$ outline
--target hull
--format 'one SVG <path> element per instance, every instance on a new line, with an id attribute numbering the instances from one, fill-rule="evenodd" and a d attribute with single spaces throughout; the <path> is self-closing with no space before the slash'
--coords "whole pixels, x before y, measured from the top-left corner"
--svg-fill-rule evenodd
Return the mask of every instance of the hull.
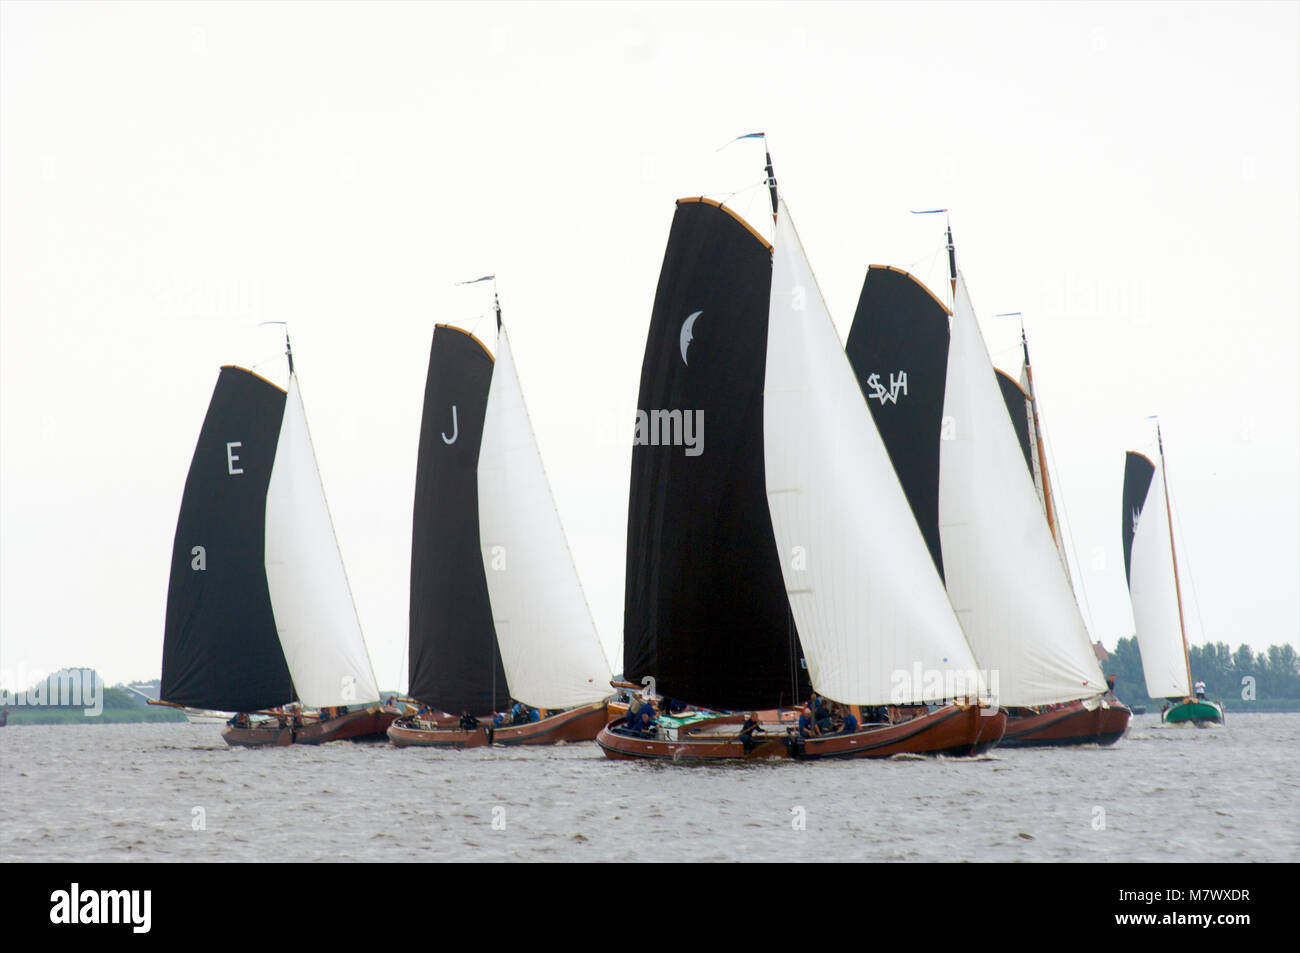
<path id="1" fill-rule="evenodd" d="M 264 746 L 279 747 L 294 744 L 319 744 L 347 740 L 358 741 L 383 739 L 389 726 L 398 715 L 394 709 L 375 706 L 322 722 L 310 720 L 298 727 L 277 725 L 273 723 L 243 727 L 228 725 L 222 732 L 223 739 L 231 746 Z"/>
<path id="2" fill-rule="evenodd" d="M 795 740 L 796 756 L 802 760 L 857 757 L 878 758 L 903 754 L 957 756 L 971 756 L 981 754 L 999 744 L 1008 725 L 1005 711 L 977 707 L 950 705 L 900 723 L 884 726 L 871 726 L 849 735 L 841 734 Z"/>
<path id="3" fill-rule="evenodd" d="M 1117 742 L 1127 729 L 1132 714 L 1125 706 L 1104 702 L 1091 709 L 1083 700 L 1076 700 L 1049 711 L 1036 713 L 1016 709 L 1008 718 L 1007 729 L 1001 743 L 1003 747 L 1073 746 L 1087 744 L 1109 745 Z"/>
<path id="4" fill-rule="evenodd" d="M 384 740 L 388 728 L 398 716 L 397 710 L 389 708 L 374 707 L 362 711 L 354 712 L 327 721 L 310 723 L 294 731 L 294 744 L 322 744 L 334 741 L 349 740 L 358 741 L 375 740 Z"/>
<path id="5" fill-rule="evenodd" d="M 1104 746 L 1111 745 L 1117 742 L 1128 730 L 1133 712 L 1126 706 L 1119 702 L 1109 703 L 1103 704 L 1103 715 L 1101 733 L 1096 743 Z"/>
<path id="6" fill-rule="evenodd" d="M 603 702 L 568 710 L 533 723 L 516 726 L 505 726 L 494 729 L 491 737 L 492 743 L 505 745 L 538 744 L 552 744 L 562 742 L 582 742 L 595 740 L 598 733 L 607 723 L 607 704 Z"/>
<path id="7" fill-rule="evenodd" d="M 948 706 L 896 724 L 869 726 L 851 734 L 799 739 L 779 725 L 769 727 L 765 737 L 748 745 L 735 734 L 743 716 L 725 716 L 699 724 L 673 738 L 643 738 L 625 733 L 613 724 L 603 728 L 596 739 L 607 757 L 614 759 L 639 759 L 689 761 L 713 761 L 794 758 L 802 761 L 862 757 L 889 757 L 900 754 L 970 756 L 989 750 L 999 742 L 1006 727 L 1006 715 L 1001 710 L 981 716 L 979 708 Z"/>
<path id="8" fill-rule="evenodd" d="M 291 745 L 293 741 L 293 728 L 286 726 L 280 726 L 272 724 L 264 727 L 256 726 L 244 727 L 228 726 L 222 730 L 222 737 L 229 746 L 262 746 L 279 747 Z"/>
<path id="9" fill-rule="evenodd" d="M 1223 710 L 1217 703 L 1204 699 L 1189 699 L 1177 703 L 1162 711 L 1162 723 L 1171 724 L 1190 723 L 1199 726 L 1207 724 L 1220 724 L 1224 722 Z"/>
<path id="10" fill-rule="evenodd" d="M 673 738 L 644 738 L 623 731 L 621 722 L 607 724 L 600 729 L 596 739 L 606 757 L 616 760 L 632 760 L 713 761 L 783 759 L 791 756 L 786 734 L 775 726 L 767 726 L 767 734 L 747 745 L 737 732 L 745 719 L 741 716 L 724 716 L 691 726 L 690 731 L 680 731 Z"/>
<path id="11" fill-rule="evenodd" d="M 432 722 L 416 722 L 412 720 L 403 719 L 392 722 L 387 729 L 387 736 L 392 744 L 398 747 L 421 746 L 425 747 L 464 748 L 484 746 L 490 744 L 488 730 L 482 727 L 469 731 L 463 731 L 458 728 L 435 727 Z"/>

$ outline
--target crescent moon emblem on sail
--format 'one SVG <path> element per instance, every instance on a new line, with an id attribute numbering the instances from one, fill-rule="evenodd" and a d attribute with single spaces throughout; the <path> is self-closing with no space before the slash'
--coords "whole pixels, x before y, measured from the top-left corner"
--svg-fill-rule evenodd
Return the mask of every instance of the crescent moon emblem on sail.
<path id="1" fill-rule="evenodd" d="M 688 366 L 687 353 L 689 346 L 693 339 L 693 324 L 703 311 L 696 311 L 689 316 L 683 323 L 680 334 L 680 347 L 683 363 Z"/>
<path id="2" fill-rule="evenodd" d="M 441 433 L 442 438 L 445 444 L 450 445 L 454 443 L 458 437 L 458 426 L 456 405 L 452 404 L 453 434 L 449 439 L 445 432 Z"/>

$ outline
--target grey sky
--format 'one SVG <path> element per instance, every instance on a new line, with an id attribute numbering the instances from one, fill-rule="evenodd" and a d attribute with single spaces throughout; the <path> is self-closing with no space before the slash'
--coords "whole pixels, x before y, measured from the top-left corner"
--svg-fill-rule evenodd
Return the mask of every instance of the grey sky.
<path id="1" fill-rule="evenodd" d="M 946 299 L 940 217 L 909 216 L 908 208 L 951 207 L 960 261 L 994 358 L 1017 373 L 1016 324 L 995 312 L 1024 312 L 1057 483 L 1079 554 L 1093 635 L 1109 645 L 1132 631 L 1119 542 L 1123 451 L 1155 447 L 1147 415 L 1160 413 L 1194 592 L 1191 639 L 1300 644 L 1300 415 L 1297 263 L 1300 259 L 1300 8 L 1296 4 L 870 5 L 124 5 L 95 2 L 0 6 L 0 669 L 40 672 L 68 664 L 95 664 L 112 681 L 158 674 L 171 542 L 186 471 L 219 364 L 238 363 L 283 380 L 278 330 L 257 322 L 287 319 L 325 489 L 380 683 L 404 687 L 411 506 L 420 408 L 431 331 L 436 321 L 473 327 L 491 347 L 490 286 L 452 283 L 495 271 L 525 396 L 572 548 L 613 667 L 619 669 L 630 430 L 650 309 L 675 197 L 709 193 L 769 232 L 759 143 L 716 147 L 742 132 L 767 131 L 780 184 L 843 338 L 868 263 L 907 267 Z"/>

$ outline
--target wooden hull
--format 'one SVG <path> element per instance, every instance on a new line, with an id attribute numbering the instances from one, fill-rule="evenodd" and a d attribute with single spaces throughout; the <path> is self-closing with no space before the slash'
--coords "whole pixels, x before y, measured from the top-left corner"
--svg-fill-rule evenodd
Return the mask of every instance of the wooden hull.
<path id="1" fill-rule="evenodd" d="M 383 739 L 389 726 L 399 714 L 393 709 L 375 706 L 322 722 L 311 719 L 299 727 L 273 725 L 242 727 L 228 725 L 222 732 L 223 739 L 231 746 L 266 746 L 279 747 L 291 744 L 318 744 L 346 740 L 358 741 Z"/>
<path id="2" fill-rule="evenodd" d="M 240 727 L 228 725 L 221 733 L 226 743 L 231 746 L 264 746 L 279 747 L 291 745 L 293 741 L 293 729 L 289 727 L 282 727 L 275 725 L 265 726 Z"/>
<path id="3" fill-rule="evenodd" d="M 347 714 L 324 722 L 310 723 L 294 731 L 294 744 L 320 744 L 342 740 L 365 741 L 380 741 L 386 738 L 387 729 L 399 715 L 395 709 L 377 707 Z"/>
<path id="4" fill-rule="evenodd" d="M 790 757 L 790 749 L 784 732 L 775 732 L 768 726 L 768 732 L 749 745 L 736 734 L 745 720 L 743 716 L 728 715 L 691 726 L 691 730 L 680 733 L 676 739 L 642 738 L 623 731 L 621 721 L 602 726 L 596 739 L 606 756 L 615 760 L 638 759 L 684 761 L 712 761 L 778 759 Z"/>
<path id="5" fill-rule="evenodd" d="M 532 723 L 515 726 L 502 726 L 493 731 L 491 741 L 496 744 L 511 745 L 532 745 L 592 741 L 607 722 L 607 704 L 603 702 L 568 710 Z"/>
<path id="6" fill-rule="evenodd" d="M 1096 743 L 1105 746 L 1115 744 L 1128 730 L 1133 712 L 1126 706 L 1118 702 L 1104 704 L 1101 731 Z"/>
<path id="7" fill-rule="evenodd" d="M 596 738 L 606 756 L 615 759 L 640 759 L 686 761 L 714 761 L 792 758 L 804 760 L 862 757 L 888 757 L 899 754 L 966 756 L 982 753 L 996 745 L 1005 729 L 1006 715 L 1000 710 L 982 716 L 979 708 L 948 706 L 898 724 L 870 726 L 852 734 L 803 739 L 778 727 L 749 745 L 727 728 L 744 722 L 743 716 L 726 716 L 698 724 L 674 738 L 643 738 L 625 733 L 614 724 L 603 728 Z"/>
<path id="8" fill-rule="evenodd" d="M 463 748 L 485 746 L 490 744 L 488 730 L 483 726 L 470 731 L 463 731 L 458 728 L 420 727 L 411 721 L 403 719 L 394 722 L 387 728 L 387 735 L 392 744 L 399 747 L 422 746 L 426 747 Z"/>
<path id="9" fill-rule="evenodd" d="M 1224 719 L 1222 708 L 1217 703 L 1204 699 L 1194 699 L 1188 698 L 1162 711 L 1162 723 L 1173 724 L 1191 723 L 1198 726 L 1223 723 Z"/>
<path id="10" fill-rule="evenodd" d="M 949 705 L 904 722 L 886 726 L 871 726 L 849 735 L 842 734 L 802 739 L 796 742 L 796 757 L 805 760 L 858 757 L 877 758 L 905 754 L 956 756 L 980 755 L 1000 743 L 1007 725 L 1006 713 L 1000 709 Z"/>
<path id="11" fill-rule="evenodd" d="M 1091 709 L 1083 700 L 1076 700 L 1053 710 L 1037 713 L 1013 711 L 1008 718 L 1006 733 L 1001 742 L 1002 747 L 1070 746 L 1088 744 L 1108 745 L 1117 742 L 1127 729 L 1132 714 L 1125 706 L 1104 702 Z"/>

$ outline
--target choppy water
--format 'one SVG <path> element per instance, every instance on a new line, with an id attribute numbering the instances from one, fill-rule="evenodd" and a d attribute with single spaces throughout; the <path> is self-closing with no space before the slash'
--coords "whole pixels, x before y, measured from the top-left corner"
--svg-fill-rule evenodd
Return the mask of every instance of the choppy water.
<path id="1" fill-rule="evenodd" d="M 275 749 L 229 749 L 214 725 L 9 726 L 0 732 L 0 859 L 30 861 L 600 860 L 1085 861 L 1300 861 L 1300 714 L 1230 715 L 1226 728 L 1160 727 L 1157 715 L 1140 716 L 1117 747 L 996 751 L 982 758 L 689 766 L 606 761 L 596 745 L 441 751 L 343 743 Z"/>

